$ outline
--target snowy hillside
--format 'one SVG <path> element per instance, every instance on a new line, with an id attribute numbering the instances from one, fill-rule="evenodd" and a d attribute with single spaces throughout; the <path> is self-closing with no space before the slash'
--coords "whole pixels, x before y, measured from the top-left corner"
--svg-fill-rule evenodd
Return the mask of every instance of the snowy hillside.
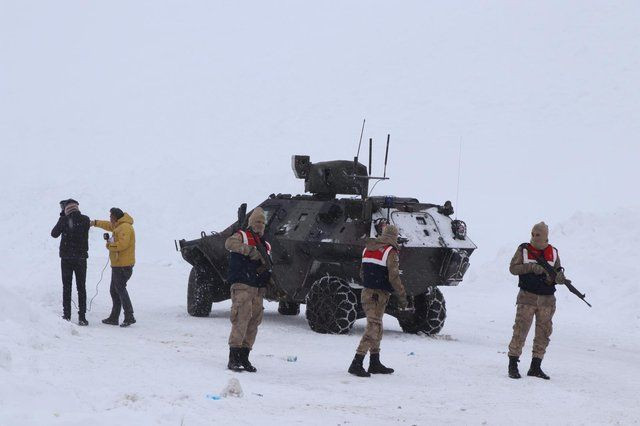
<path id="1" fill-rule="evenodd" d="M 615 324 L 615 328 L 640 331 L 640 286 L 637 279 L 640 274 L 640 255 L 633 249 L 640 238 L 640 228 L 637 224 L 640 217 L 640 209 L 625 208 L 610 212 L 589 213 L 579 212 L 555 226 L 551 224 L 550 241 L 557 246 L 561 260 L 567 275 L 578 289 L 587 294 L 587 300 L 592 301 L 595 307 L 591 310 L 572 294 L 561 288 L 558 292 L 558 297 L 563 303 L 579 305 L 579 309 L 585 308 L 589 315 L 581 315 L 580 321 L 587 320 L 583 316 L 599 318 L 604 329 L 606 324 Z M 483 265 L 476 265 L 468 281 L 469 287 L 482 288 L 482 291 L 494 295 L 504 291 L 504 281 L 514 281 L 508 270 L 508 264 L 519 243 L 527 241 L 527 234 L 523 231 L 521 240 L 514 239 L 511 245 L 503 247 L 498 253 L 493 261 Z"/>
<path id="2" fill-rule="evenodd" d="M 640 2 L 381 2 L 215 2 L 196 0 L 185 5 L 166 1 L 54 2 L 1 2 L 0 13 L 0 425 L 417 424 L 636 424 L 640 422 L 640 310 L 639 277 L 640 203 L 634 187 L 640 179 L 640 121 Z M 362 117 L 368 119 L 364 137 L 376 139 L 373 174 L 381 172 L 386 133 L 391 132 L 390 179 L 376 186 L 375 194 L 410 196 L 438 204 L 450 199 L 479 249 L 472 255 L 470 273 L 460 287 L 444 289 L 449 315 L 440 339 L 403 334 L 394 319 L 386 316 L 382 360 L 397 369 L 394 376 L 360 380 L 345 373 L 365 324 L 361 319 L 349 336 L 323 336 L 310 331 L 303 316 L 279 317 L 276 304 L 269 304 L 254 352 L 258 375 L 233 374 L 225 370 L 230 302 L 215 305 L 211 318 L 191 318 L 185 312 L 188 266 L 174 250 L 173 240 L 227 227 L 243 201 L 254 207 L 272 193 L 301 193 L 304 185 L 290 171 L 291 154 L 309 154 L 312 161 L 354 158 Z M 58 241 L 48 236 L 58 217 L 58 200 L 78 198 L 82 212 L 94 219 L 105 219 L 111 206 L 121 207 L 135 218 L 138 263 L 129 287 L 139 323 L 127 330 L 100 325 L 110 308 L 107 269 L 85 329 L 62 320 Z M 517 245 L 527 239 L 532 223 L 547 221 L 568 275 L 593 305 L 592 309 L 560 287 L 552 340 L 544 366 L 552 381 L 507 379 L 505 354 L 515 310 L 516 284 L 506 267 Z M 90 299 L 107 258 L 100 231 L 91 230 L 87 290 Z M 232 377 L 240 379 L 244 398 L 213 400 Z M 530 342 L 525 348 L 521 371 L 529 361 Z M 461 166 L 459 196 L 457 186 L 459 159 Z"/>

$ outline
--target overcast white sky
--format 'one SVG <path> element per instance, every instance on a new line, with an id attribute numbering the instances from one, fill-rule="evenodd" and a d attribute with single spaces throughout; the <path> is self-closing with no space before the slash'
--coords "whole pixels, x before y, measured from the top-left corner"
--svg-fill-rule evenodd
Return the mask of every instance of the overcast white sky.
<path id="1" fill-rule="evenodd" d="M 0 0 L 0 138 L 3 148 L 0 169 L 3 220 L 12 217 L 16 203 L 30 211 L 16 220 L 54 222 L 58 199 L 75 195 L 89 215 L 101 215 L 114 204 L 132 211 L 148 242 L 170 248 L 172 239 L 197 235 L 200 229 L 222 228 L 232 221 L 239 202 L 259 203 L 271 192 L 301 192 L 303 183 L 295 180 L 289 166 L 291 154 L 310 154 L 313 161 L 353 158 L 362 118 L 367 117 L 365 136 L 377 140 L 374 172 L 381 171 L 385 133 L 392 133 L 389 171 L 392 181 L 378 185 L 376 193 L 414 196 L 429 202 L 455 201 L 459 142 L 463 147 L 459 211 L 480 249 L 477 260 L 492 259 L 499 247 L 526 239 L 531 224 L 543 219 L 552 224 L 569 218 L 576 211 L 614 210 L 624 205 L 638 205 L 640 78 L 640 2 L 627 2 L 349 2 L 144 2 L 12 2 Z M 150 257 L 174 257 L 173 253 L 159 248 Z"/>

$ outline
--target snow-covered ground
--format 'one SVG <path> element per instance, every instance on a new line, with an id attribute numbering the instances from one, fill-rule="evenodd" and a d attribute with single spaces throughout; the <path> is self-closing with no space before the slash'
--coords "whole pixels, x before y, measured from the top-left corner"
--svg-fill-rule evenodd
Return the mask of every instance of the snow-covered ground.
<path id="1" fill-rule="evenodd" d="M 197 0 L 185 4 L 167 1 L 60 2 L 0 1 L 0 425 L 205 424 L 632 424 L 640 422 L 640 364 L 639 223 L 640 139 L 640 5 L 637 1 L 441 2 L 422 1 L 224 2 Z M 364 138 L 375 137 L 374 174 L 381 172 L 384 138 L 391 131 L 390 181 L 378 184 L 375 195 L 394 194 L 439 203 L 451 199 L 477 245 L 468 277 L 460 287 L 444 289 L 449 315 L 441 339 L 402 334 L 394 318 L 387 318 L 382 360 L 397 369 L 393 376 L 357 379 L 345 373 L 364 325 L 361 319 L 349 336 L 322 336 L 309 331 L 303 316 L 282 318 L 269 303 L 253 356 L 258 374 L 234 374 L 225 370 L 229 302 L 216 305 L 210 319 L 187 317 L 185 306 L 188 266 L 173 249 L 173 239 L 196 237 L 201 230 L 220 230 L 230 224 L 241 201 L 254 206 L 271 193 L 300 193 L 303 185 L 290 171 L 290 154 L 310 154 L 312 161 L 353 158 L 363 116 L 368 119 Z M 92 218 L 105 218 L 110 207 L 121 206 L 135 218 L 138 263 L 129 286 L 139 322 L 128 330 L 100 325 L 110 308 L 107 272 L 84 328 L 62 321 L 57 242 L 48 235 L 58 216 L 58 200 L 78 198 L 81 210 Z M 544 366 L 552 381 L 506 378 L 506 354 L 515 308 L 516 282 L 506 269 L 514 250 L 538 220 L 547 220 L 569 277 L 594 305 L 592 309 L 560 287 L 554 334 Z M 91 298 L 106 258 L 100 232 L 92 231 L 87 288 Z M 244 388 L 244 398 L 212 400 L 234 376 Z M 460 196 L 456 191 L 460 143 L 462 147 Z M 527 368 L 530 341 L 520 369 Z"/>
<path id="2" fill-rule="evenodd" d="M 303 314 L 296 317 L 279 316 L 276 305 L 269 302 L 253 356 L 258 374 L 234 373 L 225 370 L 229 327 L 229 302 L 217 304 L 210 318 L 193 318 L 186 315 L 185 292 L 188 267 L 178 259 L 170 265 L 142 263 L 136 266 L 130 289 L 139 322 L 128 329 L 99 325 L 99 320 L 109 314 L 110 302 L 106 283 L 102 284 L 89 317 L 90 327 L 79 327 L 59 319 L 59 290 L 56 283 L 57 263 L 51 259 L 29 272 L 21 287 L 3 280 L 0 319 L 3 345 L 0 349 L 0 424 L 138 424 L 435 424 L 634 424 L 640 420 L 640 306 L 636 281 L 640 259 L 631 249 L 640 236 L 634 225 L 640 217 L 639 211 L 631 209 L 611 214 L 579 214 L 553 227 L 552 239 L 558 246 L 569 275 L 595 306 L 591 309 L 561 287 L 558 291 L 558 309 L 552 341 L 544 366 L 553 379 L 548 382 L 528 377 L 516 382 L 506 377 L 506 349 L 514 314 L 515 282 L 506 269 L 516 243 L 502 250 L 493 262 L 474 268 L 470 279 L 458 288 L 445 289 L 449 315 L 443 334 L 437 338 L 403 334 L 393 317 L 385 317 L 386 330 L 383 345 L 383 360 L 398 370 L 393 376 L 359 379 L 345 373 L 364 326 L 360 319 L 350 336 L 317 335 L 308 328 Z M 232 376 L 238 378 L 245 393 L 243 398 L 208 399 L 206 395 L 218 395 Z M 105 258 L 98 256 L 90 261 L 89 296 Z M 522 369 L 529 361 L 530 340 L 523 356 Z"/>

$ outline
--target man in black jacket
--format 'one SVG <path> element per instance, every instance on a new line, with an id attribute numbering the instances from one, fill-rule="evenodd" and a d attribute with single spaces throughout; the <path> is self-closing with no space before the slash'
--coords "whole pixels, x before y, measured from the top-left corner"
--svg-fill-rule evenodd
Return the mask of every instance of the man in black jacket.
<path id="1" fill-rule="evenodd" d="M 79 204 L 76 200 L 68 199 L 60 202 L 61 210 L 60 217 L 57 223 L 51 231 L 51 237 L 56 238 L 62 236 L 60 244 L 59 253 L 61 260 L 61 265 L 63 289 L 63 319 L 70 320 L 71 316 L 71 296 L 73 275 L 75 274 L 78 294 L 78 313 L 79 317 L 78 324 L 82 326 L 88 325 L 86 318 L 86 275 L 88 252 L 88 236 L 90 225 L 90 219 L 79 211 Z"/>

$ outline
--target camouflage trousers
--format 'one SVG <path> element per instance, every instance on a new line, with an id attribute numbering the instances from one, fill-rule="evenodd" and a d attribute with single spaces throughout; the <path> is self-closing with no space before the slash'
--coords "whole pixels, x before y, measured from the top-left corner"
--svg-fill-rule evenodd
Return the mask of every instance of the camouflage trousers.
<path id="1" fill-rule="evenodd" d="M 257 335 L 258 327 L 262 321 L 263 317 L 263 300 L 266 290 L 263 288 L 252 287 L 248 285 L 240 283 L 236 283 L 231 286 L 231 295 L 232 305 L 230 318 L 232 325 L 231 332 L 229 338 L 229 346 L 236 348 L 242 347 L 252 349 L 254 343 Z"/>
<path id="2" fill-rule="evenodd" d="M 517 309 L 515 322 L 513 328 L 513 336 L 509 345 L 509 356 L 521 357 L 520 356 L 535 315 L 535 334 L 533 342 L 533 357 L 542 359 L 544 356 L 549 343 L 552 332 L 552 319 L 556 309 L 556 299 L 554 295 L 549 295 L 543 296 L 520 290 L 516 300 Z"/>
<path id="3" fill-rule="evenodd" d="M 366 328 L 356 352 L 357 354 L 366 355 L 368 351 L 372 354 L 376 354 L 380 352 L 380 344 L 383 333 L 383 326 L 382 319 L 391 294 L 383 290 L 371 289 L 366 288 L 362 290 L 361 301 L 367 320 Z"/>

